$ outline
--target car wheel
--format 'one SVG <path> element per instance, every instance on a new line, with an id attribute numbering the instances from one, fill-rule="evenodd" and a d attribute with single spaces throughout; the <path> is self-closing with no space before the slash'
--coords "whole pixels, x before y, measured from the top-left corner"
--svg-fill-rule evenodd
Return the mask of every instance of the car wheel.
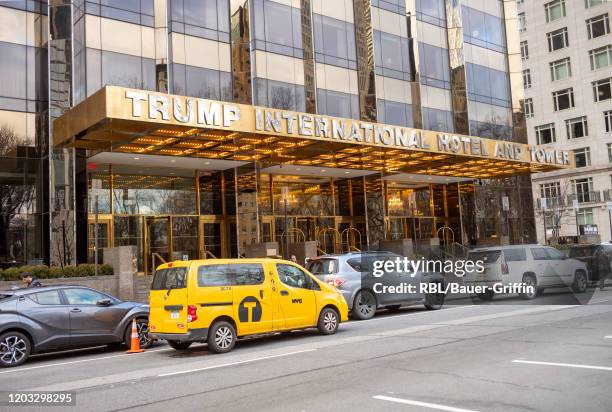
<path id="1" fill-rule="evenodd" d="M 582 293 L 586 291 L 587 287 L 587 282 L 588 282 L 585 274 L 581 271 L 577 271 L 575 275 L 574 284 L 573 282 L 572 288 L 574 292 L 578 293 Z"/>
<path id="2" fill-rule="evenodd" d="M 429 310 L 438 310 L 442 308 L 444 303 L 445 298 L 445 294 L 441 292 L 437 293 L 427 293 L 425 296 L 425 301 L 424 306 Z"/>
<path id="3" fill-rule="evenodd" d="M 495 294 L 496 293 L 492 290 L 494 289 L 487 289 L 486 292 L 482 293 L 478 293 L 477 296 L 481 301 L 490 301 L 494 298 Z"/>
<path id="4" fill-rule="evenodd" d="M 545 289 L 543 288 L 537 288 L 537 296 L 542 296 L 544 293 Z"/>
<path id="5" fill-rule="evenodd" d="M 31 352 L 31 343 L 28 337 L 21 333 L 16 331 L 14 332 L 6 332 L 0 336 L 0 367 L 14 367 L 23 364 L 28 358 Z"/>
<path id="6" fill-rule="evenodd" d="M 525 286 L 525 291 L 520 294 L 521 298 L 528 300 L 534 299 L 537 295 L 537 281 L 534 275 L 528 274 L 523 276 L 522 281 L 524 288 Z"/>
<path id="7" fill-rule="evenodd" d="M 326 335 L 330 335 L 335 334 L 338 328 L 339 324 L 339 318 L 338 314 L 334 309 L 330 308 L 326 308 L 321 311 L 317 325 L 318 330 L 321 334 Z"/>
<path id="8" fill-rule="evenodd" d="M 139 340 L 139 345 L 141 349 L 147 349 L 151 347 L 153 342 L 149 334 L 149 328 L 147 319 L 136 319 L 136 324 Z M 131 336 L 132 322 L 130 322 L 126 330 L 124 337 L 124 342 L 128 349 L 131 349 Z"/>
<path id="9" fill-rule="evenodd" d="M 388 311 L 395 312 L 401 309 L 401 305 L 389 305 L 391 306 L 386 306 L 386 308 Z"/>
<path id="10" fill-rule="evenodd" d="M 230 351 L 234 348 L 236 341 L 236 333 L 234 327 L 228 322 L 224 321 L 220 321 L 215 323 L 209 331 L 207 342 L 209 351 L 216 353 L 225 353 Z"/>
<path id="11" fill-rule="evenodd" d="M 356 295 L 352 311 L 354 317 L 360 320 L 364 320 L 371 319 L 375 314 L 377 305 L 375 296 L 370 292 L 366 290 L 362 290 Z"/>
<path id="12" fill-rule="evenodd" d="M 176 350 L 185 350 L 189 348 L 191 346 L 192 342 L 184 342 L 172 340 L 168 340 L 167 343 L 168 341 L 169 346 Z"/>

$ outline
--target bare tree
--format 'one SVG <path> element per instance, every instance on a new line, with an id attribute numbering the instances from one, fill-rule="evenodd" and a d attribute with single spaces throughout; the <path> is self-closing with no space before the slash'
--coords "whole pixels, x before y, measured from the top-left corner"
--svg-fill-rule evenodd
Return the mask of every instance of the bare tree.
<path id="1" fill-rule="evenodd" d="M 24 175 L 19 173 L 19 167 L 17 167 L 18 171 L 14 174 L 14 178 L 10 176 L 0 184 L 0 232 L 2 239 L 0 246 L 0 255 L 6 260 L 16 260 L 21 253 L 17 247 L 19 245 L 11 245 L 10 232 L 10 227 L 16 215 L 26 212 L 31 206 L 34 195 L 34 186 L 28 183 Z M 27 139 L 21 138 L 13 129 L 3 124 L 0 128 L 0 157 L 6 157 L 15 158 L 15 162 L 19 165 L 19 159 L 16 159 L 17 151 L 18 146 L 29 146 L 31 142 Z"/>
<path id="2" fill-rule="evenodd" d="M 561 230 L 562 226 L 566 226 L 573 223 L 570 218 L 574 216 L 575 211 L 570 203 L 570 199 L 574 194 L 573 186 L 571 180 L 565 180 L 558 184 L 555 188 L 550 190 L 550 193 L 541 193 L 542 198 L 546 198 L 545 205 L 540 201 L 539 205 L 546 230 L 552 226 L 552 239 L 558 239 L 561 234 Z M 550 225 L 546 222 L 548 218 Z"/>

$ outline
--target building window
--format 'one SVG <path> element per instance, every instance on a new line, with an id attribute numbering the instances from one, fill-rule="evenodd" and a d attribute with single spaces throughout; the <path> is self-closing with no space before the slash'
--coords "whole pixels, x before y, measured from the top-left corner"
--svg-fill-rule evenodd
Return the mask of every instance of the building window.
<path id="1" fill-rule="evenodd" d="M 591 64 L 591 69 L 595 70 L 607 67 L 612 64 L 612 45 L 608 45 L 603 47 L 589 51 L 590 60 Z"/>
<path id="2" fill-rule="evenodd" d="M 255 49 L 303 59 L 301 12 L 299 8 L 292 7 L 270 0 L 256 0 L 251 3 L 253 3 L 253 14 L 254 18 L 253 25 L 254 40 L 253 43 Z"/>
<path id="3" fill-rule="evenodd" d="M 171 31 L 191 36 L 195 36 L 212 40 L 230 43 L 230 14 L 228 1 L 204 0 L 183 0 L 177 1 L 173 0 L 168 2 L 170 10 L 170 19 Z M 123 1 L 122 4 L 139 3 L 132 1 Z M 153 11 L 153 1 L 151 7 Z"/>
<path id="4" fill-rule="evenodd" d="M 591 208 L 587 208 L 589 209 L 579 209 L 577 212 L 577 221 L 578 225 L 593 225 L 594 223 L 593 209 Z"/>
<path id="5" fill-rule="evenodd" d="M 355 33 L 354 25 L 344 21 L 317 14 L 313 14 L 313 23 L 315 54 L 315 58 L 318 63 L 328 64 L 351 69 L 356 70 L 356 56 Z"/>
<path id="6" fill-rule="evenodd" d="M 376 7 L 399 14 L 405 15 L 405 2 L 401 0 L 372 0 L 372 7 Z"/>
<path id="7" fill-rule="evenodd" d="M 502 53 L 506 53 L 506 41 L 504 24 L 504 20 L 499 17 L 476 9 L 465 5 L 461 7 L 463 26 L 464 41 L 467 43 L 492 50 Z"/>
<path id="8" fill-rule="evenodd" d="M 574 95 L 573 88 L 567 88 L 569 89 L 558 90 L 560 91 L 553 92 L 554 110 L 558 111 L 564 110 L 575 107 L 574 100 Z"/>
<path id="9" fill-rule="evenodd" d="M 540 184 L 540 194 L 541 198 L 552 199 L 558 199 L 561 195 L 560 182 L 552 182 L 548 183 Z"/>
<path id="10" fill-rule="evenodd" d="M 523 111 L 526 118 L 532 118 L 534 115 L 533 99 L 532 98 L 528 98 L 520 101 L 523 107 Z"/>
<path id="11" fill-rule="evenodd" d="M 337 117 L 359 119 L 359 98 L 357 95 L 329 90 L 321 89 L 317 89 L 317 103 L 318 113 Z"/>
<path id="12" fill-rule="evenodd" d="M 609 163 L 612 163 L 612 143 L 608 143 L 607 146 L 609 161 Z"/>
<path id="13" fill-rule="evenodd" d="M 612 131 L 612 110 L 611 110 L 604 112 L 605 125 L 605 129 L 606 133 L 611 133 Z"/>
<path id="14" fill-rule="evenodd" d="M 574 153 L 576 168 L 587 167 L 591 165 L 590 147 L 586 147 L 584 148 L 576 149 L 573 151 Z"/>
<path id="15" fill-rule="evenodd" d="M 556 142 L 556 134 L 555 127 L 554 123 L 538 126 L 535 128 L 536 132 L 537 142 L 539 144 L 547 144 Z"/>
<path id="16" fill-rule="evenodd" d="M 373 34 L 375 62 L 376 73 L 381 76 L 389 77 L 405 81 L 411 80 L 410 67 L 410 52 L 409 39 L 392 34 L 374 30 Z"/>
<path id="17" fill-rule="evenodd" d="M 608 13 L 602 15 L 594 17 L 590 19 L 586 20 L 587 26 L 588 38 L 590 39 L 599 37 L 610 33 L 609 17 Z"/>
<path id="18" fill-rule="evenodd" d="M 416 0 L 416 12 L 417 20 L 423 21 L 440 27 L 446 28 L 446 9 L 445 0 Z M 373 0 L 371 5 L 374 5 L 377 0 Z M 404 11 L 405 9 L 405 1 L 404 4 Z"/>
<path id="19" fill-rule="evenodd" d="M 280 109 L 291 110 L 301 112 L 305 112 L 305 93 L 304 86 L 300 85 L 276 81 L 260 78 L 253 78 L 253 88 L 255 93 L 254 102 L 256 105 Z"/>
<path id="20" fill-rule="evenodd" d="M 524 0 L 517 0 L 517 4 L 523 4 L 524 2 Z"/>
<path id="21" fill-rule="evenodd" d="M 531 88 L 532 86 L 532 82 L 530 69 L 526 69 L 522 71 L 523 75 L 523 82 L 524 88 Z"/>
<path id="22" fill-rule="evenodd" d="M 419 43 L 419 53 L 421 73 L 421 84 L 446 89 L 450 89 L 450 81 L 449 54 L 448 49 L 435 46 L 423 43 Z"/>
<path id="23" fill-rule="evenodd" d="M 574 189 L 575 195 L 579 203 L 585 203 L 590 202 L 592 197 L 591 195 L 593 191 L 593 181 L 592 177 L 578 179 L 572 180 L 572 185 Z"/>
<path id="24" fill-rule="evenodd" d="M 566 16 L 565 0 L 555 0 L 545 4 L 546 21 L 551 22 L 559 19 Z"/>
<path id="25" fill-rule="evenodd" d="M 524 11 L 518 14 L 519 33 L 520 32 L 525 32 L 527 28 L 526 27 L 526 19 Z"/>
<path id="26" fill-rule="evenodd" d="M 520 43 L 521 59 L 524 61 L 529 59 L 529 54 L 528 43 L 527 41 L 523 41 Z"/>
<path id="27" fill-rule="evenodd" d="M 565 121 L 566 123 L 567 136 L 569 140 L 570 139 L 579 138 L 588 136 L 588 124 L 586 116 L 570 119 Z"/>
<path id="28" fill-rule="evenodd" d="M 594 94 L 594 98 L 595 102 L 598 102 L 611 99 L 612 97 L 612 76 L 611 78 L 600 80 L 592 83 L 593 87 Z"/>
<path id="29" fill-rule="evenodd" d="M 386 124 L 403 126 L 408 127 L 413 127 L 413 123 L 412 106 L 409 104 L 380 99 L 377 99 L 377 117 L 379 122 Z"/>
<path id="30" fill-rule="evenodd" d="M 568 78 L 572 76 L 571 68 L 570 57 L 555 61 L 550 63 L 550 69 L 551 77 L 552 81 L 556 81 L 563 80 Z"/>
<path id="31" fill-rule="evenodd" d="M 555 51 L 569 46 L 568 29 L 566 27 L 547 33 L 549 52 Z"/>
<path id="32" fill-rule="evenodd" d="M 593 7 L 597 5 L 602 4 L 605 2 L 610 1 L 608 0 L 585 0 L 585 7 L 588 8 Z"/>

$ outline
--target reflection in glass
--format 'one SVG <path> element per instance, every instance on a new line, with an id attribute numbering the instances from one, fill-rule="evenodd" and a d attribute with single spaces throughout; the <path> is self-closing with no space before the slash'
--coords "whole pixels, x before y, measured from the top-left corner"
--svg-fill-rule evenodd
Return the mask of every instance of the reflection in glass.
<path id="1" fill-rule="evenodd" d="M 301 112 L 305 112 L 305 95 L 304 86 L 259 78 L 253 79 L 255 95 L 254 104 L 262 106 L 280 109 L 292 110 Z"/>
<path id="2" fill-rule="evenodd" d="M 271 0 L 253 0 L 253 9 L 254 43 L 255 49 L 262 50 L 303 59 L 301 21 L 301 13 L 300 9 L 287 6 Z"/>
<path id="3" fill-rule="evenodd" d="M 440 88 L 450 89 L 449 53 L 447 49 L 434 46 L 425 43 L 419 42 L 419 59 L 421 74 L 421 84 L 427 85 Z"/>
<path id="4" fill-rule="evenodd" d="M 359 96 L 330 90 L 321 89 L 317 89 L 317 110 L 319 114 L 326 114 L 332 116 L 347 118 L 359 119 Z"/>

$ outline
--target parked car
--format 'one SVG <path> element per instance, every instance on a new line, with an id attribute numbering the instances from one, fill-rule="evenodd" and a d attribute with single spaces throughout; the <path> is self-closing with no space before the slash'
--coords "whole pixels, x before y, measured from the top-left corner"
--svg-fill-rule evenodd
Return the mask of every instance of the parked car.
<path id="1" fill-rule="evenodd" d="M 151 346 L 151 340 L 148 334 L 148 325 L 149 309 L 148 305 L 132 302 L 125 302 L 95 289 L 79 286 L 51 286 L 47 287 L 20 289 L 9 291 L 0 291 L 0 367 L 11 367 L 23 364 L 31 354 L 76 348 L 96 346 L 107 344 L 123 343 L 129 347 L 132 323 L 132 319 L 136 319 L 141 348 Z"/>
<path id="2" fill-rule="evenodd" d="M 340 323 L 348 320 L 348 309 L 345 302 L 336 289 L 319 281 L 297 264 L 279 259 L 254 258 L 250 259 L 214 259 L 172 262 L 161 265 L 155 273 L 150 294 L 151 310 L 151 337 L 166 340 L 171 347 L 178 350 L 185 350 L 194 342 L 207 342 L 209 352 L 224 353 L 233 349 L 238 337 L 259 335 L 300 329 L 317 328 L 322 335 L 331 335 L 336 333 Z"/>
<path id="3" fill-rule="evenodd" d="M 568 252 L 569 257 L 585 263 L 589 273 L 589 280 L 597 282 L 603 279 L 609 278 L 612 273 L 612 244 L 608 243 L 601 243 L 603 244 L 585 245 L 575 245 L 570 248 Z"/>
<path id="4" fill-rule="evenodd" d="M 444 293 L 424 294 L 419 292 L 419 285 L 423 283 L 437 283 L 444 286 L 444 276 L 438 273 L 421 272 L 413 273 L 401 271 L 386 272 L 382 277 L 374 277 L 372 270 L 374 261 L 394 261 L 398 258 L 403 259 L 403 257 L 389 252 L 361 252 L 355 253 L 325 255 L 309 259 L 307 263 L 307 269 L 319 279 L 336 287 L 344 297 L 348 305 L 353 318 L 363 320 L 372 318 L 378 308 L 386 308 L 392 310 L 398 310 L 402 305 L 422 302 L 428 310 L 440 309 L 444 301 Z M 411 284 L 415 286 L 416 293 L 378 293 L 374 289 L 375 283 L 381 283 L 385 286 L 397 286 L 403 284 Z"/>
<path id="5" fill-rule="evenodd" d="M 531 292 L 525 291 L 519 295 L 525 299 L 532 299 L 542 294 L 546 288 L 571 287 L 575 292 L 580 293 L 586 290 L 588 282 L 588 270 L 585 263 L 569 258 L 562 252 L 552 247 L 539 245 L 516 245 L 496 247 L 480 248 L 471 250 L 468 255 L 468 259 L 474 261 L 483 261 L 485 270 L 482 274 L 475 271 L 467 273 L 464 278 L 464 285 L 477 284 L 492 287 L 495 283 L 500 283 L 504 286 L 520 283 L 532 287 Z M 495 296 L 491 287 L 486 293 L 479 294 L 478 297 L 483 300 L 490 300 Z"/>

